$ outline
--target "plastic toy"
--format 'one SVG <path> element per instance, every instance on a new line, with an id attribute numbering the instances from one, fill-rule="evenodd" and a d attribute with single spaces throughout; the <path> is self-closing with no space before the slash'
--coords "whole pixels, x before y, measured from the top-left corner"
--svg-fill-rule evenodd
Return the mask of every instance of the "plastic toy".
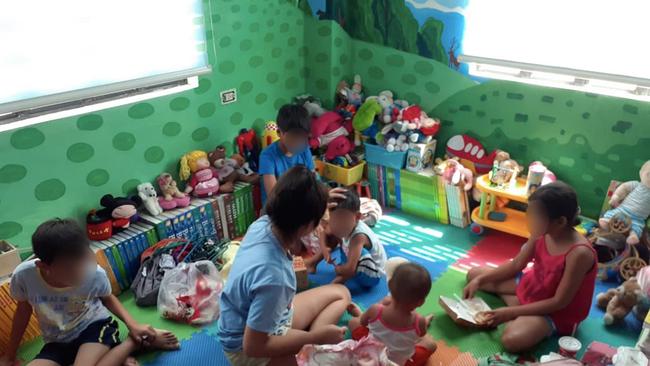
<path id="1" fill-rule="evenodd" d="M 635 278 L 631 278 L 616 289 L 610 289 L 606 292 L 598 294 L 597 299 L 597 303 L 598 307 L 606 311 L 604 318 L 605 325 L 611 325 L 625 318 L 639 302 L 642 298 L 642 292 L 640 286 Z"/>
<path id="2" fill-rule="evenodd" d="M 131 221 L 137 219 L 137 208 L 142 202 L 139 196 L 125 197 L 115 197 L 109 194 L 107 194 L 101 198 L 100 203 L 104 208 L 96 212 L 97 216 L 105 220 L 110 220 L 112 228 L 112 234 L 115 234 L 124 230 L 130 226 Z"/>
<path id="3" fill-rule="evenodd" d="M 334 112 L 328 111 L 319 117 L 313 118 L 311 126 L 311 137 L 309 141 L 311 147 L 315 149 L 326 146 L 325 156 L 327 160 L 332 160 L 338 156 L 344 156 L 353 150 L 353 146 L 348 137 L 352 130 L 352 124 L 349 120 L 345 121 L 340 115 Z"/>
<path id="4" fill-rule="evenodd" d="M 110 238 L 113 234 L 112 225 L 112 220 L 108 218 L 97 215 L 97 211 L 93 209 L 88 213 L 86 218 L 87 228 L 87 235 L 90 240 L 99 241 L 106 240 Z"/>
<path id="5" fill-rule="evenodd" d="M 279 130 L 276 121 L 267 121 L 263 132 L 262 141 L 262 148 L 265 148 L 273 143 L 279 139 Z"/>
<path id="6" fill-rule="evenodd" d="M 612 208 L 605 213 L 599 222 L 602 229 L 607 229 L 609 222 L 614 215 L 621 214 L 625 214 L 631 219 L 631 228 L 626 239 L 627 243 L 633 245 L 639 243 L 646 221 L 650 215 L 650 161 L 646 161 L 639 171 L 640 181 L 629 181 L 622 184 L 617 188 L 609 202 Z"/>
<path id="7" fill-rule="evenodd" d="M 176 182 L 169 173 L 164 172 L 159 175 L 157 181 L 162 197 L 158 197 L 158 201 L 161 207 L 165 210 L 170 210 L 179 207 L 187 207 L 190 203 L 190 198 L 184 193 L 179 190 Z"/>
<path id="8" fill-rule="evenodd" d="M 185 193 L 192 194 L 197 197 L 206 197 L 214 195 L 219 191 L 218 171 L 210 165 L 207 153 L 199 150 L 195 150 L 186 154 L 181 158 L 180 165 L 179 175 L 181 179 L 187 181 Z"/>
<path id="9" fill-rule="evenodd" d="M 363 135 L 374 138 L 378 128 L 372 128 L 375 117 L 382 112 L 382 107 L 379 102 L 375 99 L 368 98 L 360 107 L 357 111 L 352 120 L 352 125 L 355 131 L 355 145 L 358 146 L 361 144 L 361 135 Z"/>
<path id="10" fill-rule="evenodd" d="M 477 225 L 501 231 L 526 238 L 530 236 L 527 228 L 525 212 L 508 207 L 498 205 L 498 201 L 509 200 L 524 203 L 528 203 L 528 198 L 525 179 L 517 178 L 513 185 L 507 188 L 500 188 L 492 184 L 487 174 L 485 174 L 476 179 L 475 186 L 476 190 L 481 194 L 480 206 L 473 210 L 471 218 L 475 225 L 472 225 L 472 232 L 479 234 L 482 230 L 475 226 Z M 490 212 L 499 212 L 505 215 L 505 221 L 495 221 L 488 219 Z"/>
<path id="11" fill-rule="evenodd" d="M 515 183 L 518 176 L 522 169 L 517 162 L 509 158 L 509 154 L 500 151 L 497 155 L 493 162 L 493 167 L 490 173 L 490 182 L 495 185 L 501 188 L 506 188 Z"/>
<path id="12" fill-rule="evenodd" d="M 497 153 L 501 150 L 495 150 L 488 155 L 482 144 L 477 140 L 467 135 L 455 135 L 448 140 L 446 150 L 448 157 L 458 157 L 461 163 L 476 174 L 486 174 L 493 168 L 493 162 L 497 156 Z"/>
<path id="13" fill-rule="evenodd" d="M 258 172 L 259 157 L 261 149 L 255 131 L 252 129 L 248 130 L 242 129 L 236 139 L 236 145 L 237 145 L 239 154 L 242 155 L 249 164 L 250 169 L 254 171 L 254 172 Z"/>
<path id="14" fill-rule="evenodd" d="M 137 189 L 138 195 L 142 201 L 145 208 L 151 215 L 156 216 L 162 214 L 163 210 L 158 201 L 157 193 L 153 185 L 148 182 L 138 184 Z"/>

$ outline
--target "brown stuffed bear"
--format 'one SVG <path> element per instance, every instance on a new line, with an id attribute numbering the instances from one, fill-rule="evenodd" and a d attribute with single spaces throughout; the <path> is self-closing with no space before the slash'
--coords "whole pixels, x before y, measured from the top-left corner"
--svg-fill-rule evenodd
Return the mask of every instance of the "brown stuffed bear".
<path id="1" fill-rule="evenodd" d="M 234 191 L 234 183 L 238 180 L 240 175 L 237 169 L 237 162 L 234 160 L 226 158 L 226 150 L 224 146 L 221 145 L 216 147 L 214 151 L 211 152 L 207 155 L 211 165 L 217 169 L 219 178 L 220 187 L 218 192 L 225 193 L 230 193 Z"/>
<path id="2" fill-rule="evenodd" d="M 622 285 L 615 289 L 610 289 L 606 292 L 598 294 L 597 299 L 597 303 L 598 307 L 606 311 L 604 318 L 605 325 L 610 325 L 625 318 L 627 315 L 637 304 L 641 300 L 642 292 L 637 280 L 633 277 L 622 284 Z"/>

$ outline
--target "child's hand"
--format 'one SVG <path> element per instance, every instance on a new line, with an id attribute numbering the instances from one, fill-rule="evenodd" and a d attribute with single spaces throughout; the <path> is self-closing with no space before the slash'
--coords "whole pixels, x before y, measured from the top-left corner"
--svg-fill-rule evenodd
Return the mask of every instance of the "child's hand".
<path id="1" fill-rule="evenodd" d="M 480 288 L 480 278 L 476 277 L 468 283 L 465 287 L 463 291 L 463 298 L 468 299 L 469 299 L 473 298 L 475 294 Z"/>
<path id="2" fill-rule="evenodd" d="M 314 337 L 314 344 L 337 344 L 343 341 L 343 338 L 348 327 L 341 327 L 334 325 L 327 325 L 315 329 L 310 332 Z"/>
<path id="3" fill-rule="evenodd" d="M 149 343 L 155 338 L 156 334 L 155 330 L 152 326 L 143 324 L 137 324 L 129 327 L 130 337 L 134 340 L 140 344 L 145 343 Z"/>
<path id="4" fill-rule="evenodd" d="M 503 307 L 505 308 L 501 308 L 489 311 L 479 313 L 477 315 L 485 320 L 485 324 L 492 326 L 497 326 L 504 323 L 508 322 L 516 318 L 516 316 L 512 310 L 507 307 Z"/>

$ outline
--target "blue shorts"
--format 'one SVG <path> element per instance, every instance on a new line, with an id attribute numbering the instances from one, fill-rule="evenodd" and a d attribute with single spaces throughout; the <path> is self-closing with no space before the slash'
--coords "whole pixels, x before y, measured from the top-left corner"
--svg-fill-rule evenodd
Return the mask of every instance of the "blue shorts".
<path id="1" fill-rule="evenodd" d="M 70 342 L 66 343 L 53 342 L 45 344 L 35 359 L 40 359 L 53 361 L 62 366 L 71 365 L 74 363 L 79 349 L 83 344 L 90 343 L 99 343 L 105 345 L 109 348 L 113 348 L 120 343 L 118 322 L 110 317 L 109 318 L 91 323 L 76 339 Z"/>
<path id="2" fill-rule="evenodd" d="M 355 276 L 351 279 L 357 282 L 360 286 L 368 288 L 376 286 L 380 281 L 382 275 L 378 265 L 366 248 L 362 248 L 361 255 L 358 262 Z M 340 250 L 341 256 L 341 264 L 347 263 L 347 257 L 342 249 Z"/>
<path id="3" fill-rule="evenodd" d="M 543 317 L 547 322 L 549 325 L 552 331 L 551 336 L 557 335 L 557 329 L 554 322 L 550 316 L 548 315 L 543 316 Z M 523 272 L 519 272 L 515 277 L 515 281 L 517 286 L 518 286 L 523 276 Z"/>
<path id="4" fill-rule="evenodd" d="M 619 214 L 625 215 L 631 219 L 631 230 L 635 232 L 640 239 L 644 228 L 646 224 L 644 219 L 641 218 L 632 214 L 624 208 L 619 206 L 619 207 L 606 211 L 602 218 L 610 219 L 616 215 Z"/>

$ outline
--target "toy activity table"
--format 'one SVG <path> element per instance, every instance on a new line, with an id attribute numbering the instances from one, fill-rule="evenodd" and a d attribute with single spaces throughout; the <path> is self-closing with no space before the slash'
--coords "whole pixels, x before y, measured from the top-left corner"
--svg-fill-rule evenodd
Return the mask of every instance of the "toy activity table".
<path id="1" fill-rule="evenodd" d="M 498 207 L 497 202 L 499 198 L 511 200 L 527 204 L 528 200 L 526 185 L 526 179 L 522 178 L 518 178 L 514 184 L 507 188 L 500 188 L 491 184 L 488 174 L 480 176 L 477 180 L 475 186 L 481 193 L 481 199 L 480 206 L 474 209 L 471 217 L 474 224 L 472 230 L 475 232 L 481 232 L 483 227 L 492 229 L 527 238 L 530 236 L 527 228 L 526 219 L 526 213 L 522 211 L 507 207 Z M 496 216 L 504 216 L 505 220 L 501 221 L 490 219 Z"/>

